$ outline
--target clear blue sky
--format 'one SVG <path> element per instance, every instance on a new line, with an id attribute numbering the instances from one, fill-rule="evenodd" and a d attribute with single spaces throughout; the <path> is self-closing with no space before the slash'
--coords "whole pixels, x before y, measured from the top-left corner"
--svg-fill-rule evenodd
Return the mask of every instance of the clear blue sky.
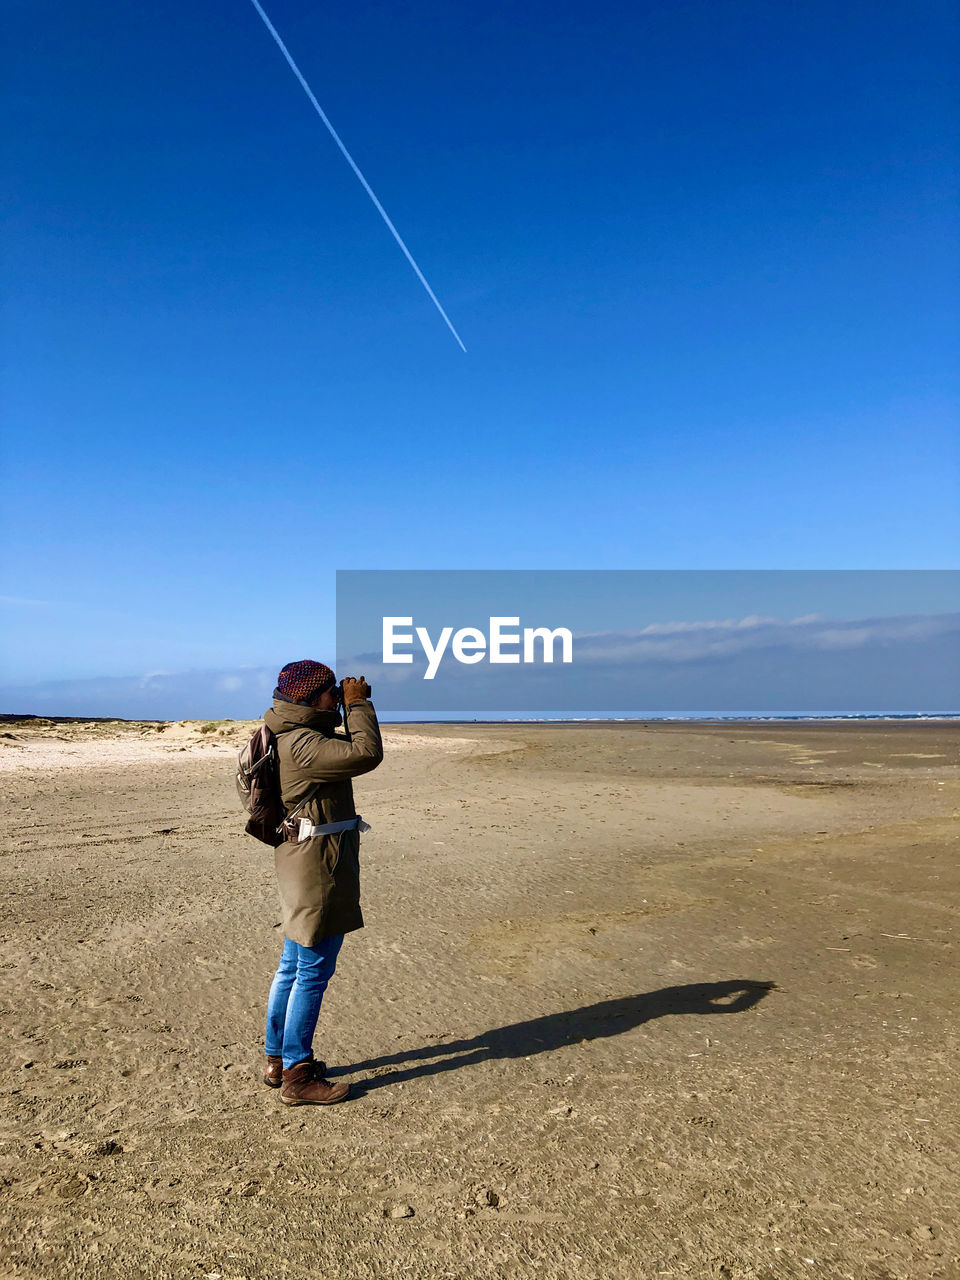
<path id="1" fill-rule="evenodd" d="M 263 663 L 332 652 L 335 568 L 499 567 L 770 568 L 956 567 L 960 542 L 957 425 L 957 18 L 949 3 L 698 2 L 555 4 L 323 4 L 270 0 L 266 8 L 468 345 L 461 353 L 246 0 L 75 6 L 38 0 L 8 8 L 5 145 L 13 192 L 5 248 L 4 594 L 10 599 L 4 667 L 11 682 Z"/>

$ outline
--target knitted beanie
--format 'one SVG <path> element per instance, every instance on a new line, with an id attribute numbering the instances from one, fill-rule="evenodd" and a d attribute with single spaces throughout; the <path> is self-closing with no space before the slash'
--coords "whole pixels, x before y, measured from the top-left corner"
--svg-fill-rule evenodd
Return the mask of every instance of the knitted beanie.
<path id="1" fill-rule="evenodd" d="M 294 702 L 308 704 L 326 690 L 336 684 L 336 677 L 333 671 L 325 664 L 312 660 L 302 660 L 289 663 L 283 667 L 278 676 L 277 690 L 283 698 Z"/>

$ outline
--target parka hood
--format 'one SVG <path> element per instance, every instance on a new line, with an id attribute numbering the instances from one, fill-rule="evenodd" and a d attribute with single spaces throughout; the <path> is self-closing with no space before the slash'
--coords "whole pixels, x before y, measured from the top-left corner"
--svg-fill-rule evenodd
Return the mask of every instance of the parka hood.
<path id="1" fill-rule="evenodd" d="M 271 709 L 265 711 L 264 720 L 267 726 L 275 735 L 300 728 L 308 728 L 326 735 L 332 735 L 343 723 L 340 711 L 321 710 L 275 698 Z"/>

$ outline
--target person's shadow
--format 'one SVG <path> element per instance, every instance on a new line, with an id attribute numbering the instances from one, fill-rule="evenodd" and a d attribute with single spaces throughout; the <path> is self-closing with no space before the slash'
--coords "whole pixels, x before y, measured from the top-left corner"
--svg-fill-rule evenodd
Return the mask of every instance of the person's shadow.
<path id="1" fill-rule="evenodd" d="M 329 1070 L 329 1077 L 362 1072 L 377 1072 L 373 1077 L 353 1082 L 352 1096 L 360 1096 L 375 1089 L 441 1073 L 493 1059 L 523 1058 L 552 1051 L 572 1043 L 622 1034 L 656 1018 L 672 1015 L 740 1013 L 756 1004 L 776 986 L 772 981 L 729 980 L 718 982 L 674 986 L 647 993 L 613 999 L 492 1029 L 472 1038 L 434 1044 Z"/>

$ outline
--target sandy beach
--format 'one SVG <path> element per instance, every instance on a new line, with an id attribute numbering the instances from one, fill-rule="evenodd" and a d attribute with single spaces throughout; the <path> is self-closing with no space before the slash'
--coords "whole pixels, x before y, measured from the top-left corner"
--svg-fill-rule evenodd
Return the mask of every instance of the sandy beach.
<path id="1" fill-rule="evenodd" d="M 336 1108 L 286 1108 L 260 1082 L 265 997 L 281 946 L 271 851 L 244 835 L 231 770 L 243 725 L 9 722 L 2 725 L 4 917 L 1 965 L 4 1022 L 0 1277 L 250 1280 L 377 1277 L 624 1280 L 664 1276 L 929 1280 L 960 1275 L 956 947 L 960 724 L 885 722 L 590 726 L 419 726 L 388 728 L 384 766 L 357 782 L 358 807 L 373 827 L 362 846 L 364 930 L 348 936 L 322 1012 L 317 1051 L 355 1086 L 353 1099 Z"/>

